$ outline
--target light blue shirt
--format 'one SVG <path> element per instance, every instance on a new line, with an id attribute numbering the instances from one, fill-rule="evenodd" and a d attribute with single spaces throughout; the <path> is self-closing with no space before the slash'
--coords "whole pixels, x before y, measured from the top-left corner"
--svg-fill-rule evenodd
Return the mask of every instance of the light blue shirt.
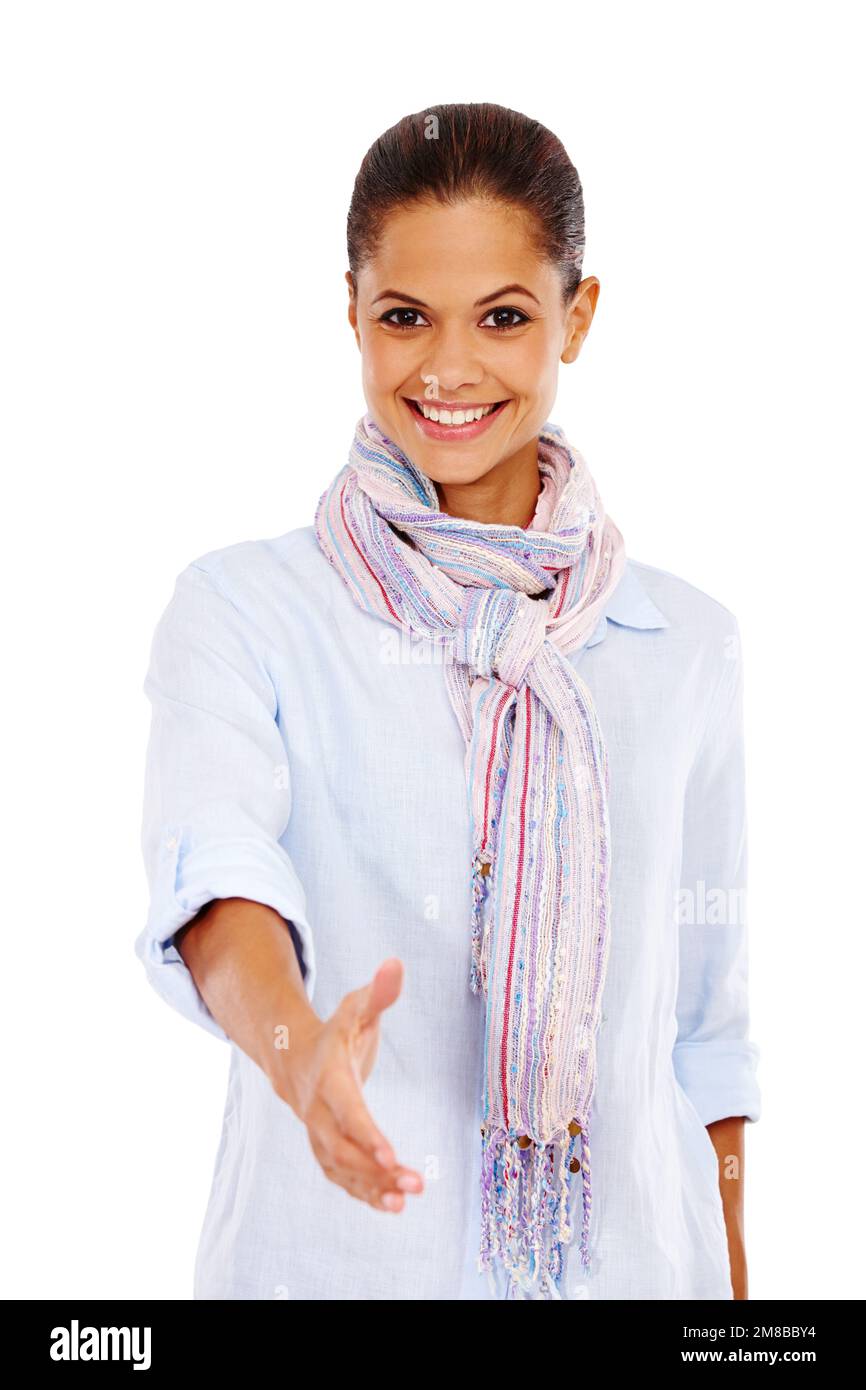
<path id="1" fill-rule="evenodd" d="M 294 924 L 310 1001 L 323 1018 L 392 955 L 405 962 L 404 992 L 382 1019 L 379 1055 L 364 1092 L 371 1114 L 403 1162 L 425 1175 L 425 1190 L 396 1215 L 377 1211 L 330 1183 L 313 1156 L 305 1128 L 255 1064 L 233 1042 L 223 1125 L 195 1269 L 194 1297 L 231 1299 L 490 1299 L 488 1280 L 476 1271 L 484 1008 L 469 986 L 471 953 L 468 875 L 472 849 L 461 734 L 446 693 L 440 650 L 362 611 L 320 552 L 310 526 L 276 538 L 242 543 L 203 555 L 183 570 L 156 630 L 144 689 L 152 704 L 143 819 L 143 847 L 151 895 L 149 917 L 134 946 L 155 989 L 190 1020 L 228 1043 L 173 944 L 174 933 L 211 899 L 238 896 L 264 902 Z M 592 1121 L 592 1268 L 585 1278 L 573 1245 L 565 1293 L 572 1299 L 732 1299 L 716 1151 L 704 1126 L 726 1116 L 759 1119 L 758 1046 L 749 1038 L 742 676 L 737 621 L 726 608 L 691 585 L 659 569 L 629 561 L 590 642 L 571 659 L 592 691 L 607 741 L 611 783 L 611 945 L 598 1046 L 598 1078 Z"/>

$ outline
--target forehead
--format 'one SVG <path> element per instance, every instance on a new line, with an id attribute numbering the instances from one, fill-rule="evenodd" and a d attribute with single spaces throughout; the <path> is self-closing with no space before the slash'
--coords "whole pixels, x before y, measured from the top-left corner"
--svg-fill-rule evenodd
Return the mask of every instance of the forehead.
<path id="1" fill-rule="evenodd" d="M 525 210 L 504 203 L 479 199 L 450 205 L 435 203 L 414 204 L 391 211 L 383 224 L 375 255 L 361 273 L 359 288 L 372 296 L 387 288 L 398 289 L 425 299 L 428 295 L 457 300 L 471 295 L 472 300 L 509 282 L 520 281 L 540 297 L 556 286 L 556 267 L 539 251 L 537 223 Z"/>

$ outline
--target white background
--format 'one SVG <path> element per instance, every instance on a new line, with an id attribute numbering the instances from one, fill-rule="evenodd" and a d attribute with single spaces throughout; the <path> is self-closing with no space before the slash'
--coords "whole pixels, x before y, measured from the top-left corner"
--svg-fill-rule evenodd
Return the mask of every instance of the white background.
<path id="1" fill-rule="evenodd" d="M 862 672 L 864 274 L 862 53 L 852 4 L 540 4 L 439 10 L 434 6 L 299 7 L 260 3 L 30 3 L 0 10 L 0 309 L 4 518 L 4 845 L 2 977 L 4 1297 L 187 1297 L 221 1122 L 229 1048 L 171 1011 L 150 989 L 132 948 L 148 909 L 138 838 L 149 707 L 141 689 L 153 629 L 182 567 L 205 550 L 310 524 L 315 500 L 344 461 L 362 402 L 357 349 L 346 320 L 344 223 L 357 166 L 372 140 L 404 114 L 453 100 L 496 100 L 540 119 L 563 139 L 585 185 L 588 243 L 584 269 L 603 284 L 594 326 L 578 363 L 563 369 L 554 418 L 585 456 L 633 557 L 683 576 L 736 613 L 744 641 L 749 754 L 751 990 L 765 1111 L 747 1131 L 746 1222 L 751 1298 L 864 1298 L 863 1051 L 864 1018 Z"/>

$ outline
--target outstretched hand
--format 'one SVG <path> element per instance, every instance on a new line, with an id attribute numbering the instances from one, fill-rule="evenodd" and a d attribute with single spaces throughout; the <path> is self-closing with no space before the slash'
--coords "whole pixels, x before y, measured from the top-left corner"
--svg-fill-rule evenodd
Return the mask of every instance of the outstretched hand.
<path id="1" fill-rule="evenodd" d="M 378 1209 L 397 1212 L 403 1209 L 405 1193 L 421 1193 L 424 1183 L 419 1173 L 398 1163 L 393 1148 L 371 1117 L 361 1091 L 375 1064 L 379 1043 L 381 1014 L 398 999 L 403 983 L 403 963 L 392 957 L 381 964 L 370 983 L 345 995 L 330 1018 L 316 1021 L 294 1044 L 291 1071 L 291 1085 L 284 1098 L 306 1126 L 311 1147 L 325 1175 L 348 1193 Z"/>

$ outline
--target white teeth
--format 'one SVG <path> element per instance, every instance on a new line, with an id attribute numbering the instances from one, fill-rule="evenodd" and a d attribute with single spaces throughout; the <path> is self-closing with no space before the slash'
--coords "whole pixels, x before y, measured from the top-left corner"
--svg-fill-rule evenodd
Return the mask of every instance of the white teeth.
<path id="1" fill-rule="evenodd" d="M 479 420 L 490 413 L 494 406 L 490 405 L 455 411 L 439 410 L 434 407 L 429 407 L 423 402 L 419 402 L 423 415 L 428 419 L 440 424 L 448 426 L 458 426 Z"/>

